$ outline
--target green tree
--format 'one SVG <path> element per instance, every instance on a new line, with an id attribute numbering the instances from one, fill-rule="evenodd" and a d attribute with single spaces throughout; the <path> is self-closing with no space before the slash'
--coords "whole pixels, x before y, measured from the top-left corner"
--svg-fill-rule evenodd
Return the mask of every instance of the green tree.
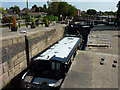
<path id="1" fill-rule="evenodd" d="M 42 10 L 43 8 L 43 12 L 47 12 L 47 8 L 46 4 L 44 4 Z"/>
<path id="2" fill-rule="evenodd" d="M 109 15 L 115 15 L 115 12 L 111 11 L 109 11 Z"/>
<path id="3" fill-rule="evenodd" d="M 77 15 L 77 8 L 73 7 L 75 6 L 70 5 L 66 2 L 51 2 L 49 5 L 48 10 L 48 14 L 56 16 L 58 16 L 62 15 L 64 17 L 69 16 L 73 16 Z"/>
<path id="4" fill-rule="evenodd" d="M 73 7 L 75 6 L 69 5 L 68 14 L 68 16 L 76 16 L 77 14 L 77 8 Z"/>
<path id="5" fill-rule="evenodd" d="M 49 6 L 48 10 L 48 14 L 50 14 L 56 16 L 58 15 L 58 7 L 59 3 L 57 2 L 52 2 Z"/>
<path id="6" fill-rule="evenodd" d="M 20 8 L 17 6 L 14 7 L 14 11 L 17 15 L 20 11 Z"/>
<path id="7" fill-rule="evenodd" d="M 37 5 L 33 5 L 32 8 L 37 8 Z"/>
<path id="8" fill-rule="evenodd" d="M 4 15 L 5 11 L 3 7 L 0 7 L 0 10 Z"/>
<path id="9" fill-rule="evenodd" d="M 97 11 L 93 9 L 88 9 L 87 12 L 88 15 L 96 15 Z"/>
<path id="10" fill-rule="evenodd" d="M 14 9 L 13 5 L 11 8 L 10 6 L 10 9 Z"/>

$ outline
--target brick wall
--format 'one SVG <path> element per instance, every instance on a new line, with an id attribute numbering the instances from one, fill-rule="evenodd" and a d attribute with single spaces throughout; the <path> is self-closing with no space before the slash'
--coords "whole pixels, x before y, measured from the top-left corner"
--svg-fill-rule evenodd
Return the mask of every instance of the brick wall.
<path id="1" fill-rule="evenodd" d="M 25 36 L 23 35 L 19 36 L 5 39 L 2 39 L 2 47 L 0 47 L 0 54 L 3 54 L 1 55 L 0 56 L 1 59 L 2 57 L 2 60 L 0 60 L 0 88 L 1 88 L 7 84 L 11 79 L 17 75 L 27 67 L 26 52 L 26 45 L 25 47 L 26 43 Z M 29 61 L 30 61 L 32 57 L 36 55 L 44 49 L 51 45 L 63 37 L 64 31 L 64 27 L 66 26 L 61 26 L 53 28 L 52 28 L 48 30 L 37 31 L 33 33 L 29 33 L 28 35 L 29 55 Z"/>

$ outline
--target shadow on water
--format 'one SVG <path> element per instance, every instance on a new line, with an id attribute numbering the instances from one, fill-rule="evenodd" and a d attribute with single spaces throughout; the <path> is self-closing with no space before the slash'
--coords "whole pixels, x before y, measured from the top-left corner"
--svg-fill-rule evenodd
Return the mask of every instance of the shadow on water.
<path id="1" fill-rule="evenodd" d="M 2 90 L 11 90 L 15 89 L 22 90 L 27 90 L 23 88 L 22 85 L 21 81 L 23 74 L 28 70 L 26 69 L 23 71 L 11 80 L 10 83 L 5 86 Z"/>

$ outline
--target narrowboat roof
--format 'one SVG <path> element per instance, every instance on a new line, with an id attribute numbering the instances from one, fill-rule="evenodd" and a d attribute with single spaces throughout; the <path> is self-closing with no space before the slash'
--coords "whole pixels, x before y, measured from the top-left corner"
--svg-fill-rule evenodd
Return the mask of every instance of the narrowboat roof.
<path id="1" fill-rule="evenodd" d="M 56 56 L 56 60 L 57 58 L 59 62 L 60 61 L 64 60 L 64 58 L 68 57 L 69 54 L 75 46 L 79 39 L 80 41 L 80 38 L 78 37 L 65 37 L 57 43 L 52 46 L 44 52 L 36 57 L 36 58 L 33 59 L 36 60 L 46 60 L 55 59 Z"/>

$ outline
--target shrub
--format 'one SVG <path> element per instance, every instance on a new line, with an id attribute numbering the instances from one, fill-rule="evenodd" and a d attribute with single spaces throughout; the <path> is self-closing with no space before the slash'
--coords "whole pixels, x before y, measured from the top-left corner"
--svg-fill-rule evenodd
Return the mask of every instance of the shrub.
<path id="1" fill-rule="evenodd" d="M 13 26 L 11 27 L 16 28 L 17 28 L 16 18 L 14 16 L 13 19 Z"/>
<path id="2" fill-rule="evenodd" d="M 11 16 L 7 17 L 3 17 L 2 19 L 2 23 L 12 23 L 13 17 Z"/>
<path id="3" fill-rule="evenodd" d="M 31 18 L 30 14 L 27 14 L 25 17 L 25 21 L 28 22 L 30 22 Z"/>
<path id="4" fill-rule="evenodd" d="M 49 20 L 47 19 L 45 19 L 45 26 L 48 27 L 49 27 Z"/>
<path id="5" fill-rule="evenodd" d="M 11 28 L 11 31 L 17 31 L 17 26 L 16 19 L 13 15 L 13 24 Z"/>
<path id="6" fill-rule="evenodd" d="M 31 23 L 31 28 L 35 28 L 35 22 L 34 18 L 31 19 L 32 25 Z"/>
<path id="7" fill-rule="evenodd" d="M 54 21 L 58 21 L 58 17 L 56 15 L 54 18 Z"/>

